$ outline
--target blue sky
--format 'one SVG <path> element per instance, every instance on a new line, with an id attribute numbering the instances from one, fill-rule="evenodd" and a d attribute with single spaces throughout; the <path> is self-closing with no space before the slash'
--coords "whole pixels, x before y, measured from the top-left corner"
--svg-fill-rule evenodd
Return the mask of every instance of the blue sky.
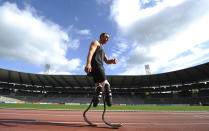
<path id="1" fill-rule="evenodd" d="M 182 69 L 204 63 L 209 61 L 209 29 L 208 25 L 209 21 L 209 0 L 203 0 L 199 1 L 193 0 L 132 0 L 128 1 L 122 0 L 0 0 L 0 68 L 33 73 L 44 73 L 45 64 L 50 64 L 50 74 L 69 74 L 86 75 L 83 70 L 85 65 L 90 43 L 94 40 L 98 40 L 100 33 L 107 32 L 110 34 L 110 41 L 104 46 L 106 54 L 109 58 L 117 58 L 119 62 L 115 65 L 105 65 L 106 75 L 145 75 L 144 65 L 149 64 L 151 73 L 162 73 Z"/>

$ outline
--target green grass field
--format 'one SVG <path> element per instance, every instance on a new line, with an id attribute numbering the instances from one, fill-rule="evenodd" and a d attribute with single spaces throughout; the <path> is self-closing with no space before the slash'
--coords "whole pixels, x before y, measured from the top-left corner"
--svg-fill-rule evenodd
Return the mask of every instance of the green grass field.
<path id="1" fill-rule="evenodd" d="M 116 110 L 133 111 L 209 111 L 209 106 L 159 106 L 141 105 L 134 106 L 130 105 L 114 105 L 110 107 L 107 107 L 107 110 Z M 20 104 L 4 103 L 0 103 L 0 108 L 10 108 L 27 109 L 49 109 L 66 110 L 84 110 L 86 109 L 88 105 L 73 105 L 55 104 Z M 96 107 L 97 108 L 91 107 L 90 111 L 91 110 L 103 110 L 103 105 L 98 105 L 100 106 Z"/>

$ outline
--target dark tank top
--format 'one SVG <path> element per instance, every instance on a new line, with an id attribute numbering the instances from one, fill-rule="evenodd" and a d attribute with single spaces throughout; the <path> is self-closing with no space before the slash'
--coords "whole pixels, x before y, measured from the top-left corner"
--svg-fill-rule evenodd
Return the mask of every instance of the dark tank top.
<path id="1" fill-rule="evenodd" d="M 102 68 L 103 68 L 103 62 L 105 54 L 105 53 L 104 49 L 102 45 L 100 45 L 96 50 L 92 58 L 91 65 L 93 69 Z"/>

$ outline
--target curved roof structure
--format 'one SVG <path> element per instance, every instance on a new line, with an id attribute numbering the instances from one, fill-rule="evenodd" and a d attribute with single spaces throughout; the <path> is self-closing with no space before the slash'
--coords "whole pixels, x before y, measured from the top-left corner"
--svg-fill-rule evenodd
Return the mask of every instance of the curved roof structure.
<path id="1" fill-rule="evenodd" d="M 207 63 L 196 66 L 180 70 L 169 72 L 157 74 L 149 75 L 131 75 L 133 76 L 127 75 L 108 75 L 107 77 L 112 87 L 121 88 L 134 88 L 149 87 L 158 86 L 156 87 L 163 86 L 176 85 L 183 84 L 196 83 L 204 81 L 209 81 L 209 62 Z M 35 86 L 48 87 L 64 88 L 62 89 L 69 87 L 73 88 L 78 87 L 91 87 L 94 85 L 91 77 L 88 77 L 84 75 L 54 75 L 36 74 L 20 72 L 3 69 L 0 68 L 0 86 L 7 85 L 14 83 L 17 85 L 24 85 L 33 87 Z"/>

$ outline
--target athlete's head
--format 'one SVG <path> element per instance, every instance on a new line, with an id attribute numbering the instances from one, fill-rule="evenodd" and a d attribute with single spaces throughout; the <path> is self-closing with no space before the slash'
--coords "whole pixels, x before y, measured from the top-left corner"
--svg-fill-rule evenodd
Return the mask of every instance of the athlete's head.
<path id="1" fill-rule="evenodd" d="M 101 33 L 100 36 L 100 41 L 103 45 L 104 44 L 109 40 L 109 34 L 107 33 Z"/>

